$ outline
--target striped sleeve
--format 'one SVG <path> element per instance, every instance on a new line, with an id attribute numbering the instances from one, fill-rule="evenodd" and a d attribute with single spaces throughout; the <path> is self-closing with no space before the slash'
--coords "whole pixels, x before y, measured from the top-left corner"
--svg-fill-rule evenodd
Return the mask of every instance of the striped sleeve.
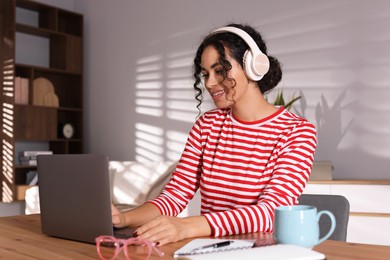
<path id="1" fill-rule="evenodd" d="M 201 130 L 204 126 L 204 115 L 195 123 L 190 132 L 183 152 L 175 171 L 173 172 L 172 177 L 160 196 L 149 202 L 157 206 L 162 215 L 176 216 L 185 209 L 189 202 L 194 196 L 199 187 L 201 168 L 201 155 L 202 151 Z"/>

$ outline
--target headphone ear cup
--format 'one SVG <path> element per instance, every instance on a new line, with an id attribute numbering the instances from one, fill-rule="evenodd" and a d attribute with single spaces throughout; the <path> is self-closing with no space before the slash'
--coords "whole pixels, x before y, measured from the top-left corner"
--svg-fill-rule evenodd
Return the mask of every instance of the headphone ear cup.
<path id="1" fill-rule="evenodd" d="M 252 57 L 252 68 L 257 75 L 261 75 L 262 78 L 269 70 L 270 64 L 268 56 L 267 56 L 263 53 L 257 53 L 253 59 Z"/>
<path id="2" fill-rule="evenodd" d="M 247 75 L 250 79 L 254 81 L 258 81 L 262 78 L 265 73 L 264 74 L 260 74 L 253 69 L 253 66 L 254 62 L 252 52 L 249 50 L 247 50 L 244 54 L 243 58 L 244 70 Z"/>

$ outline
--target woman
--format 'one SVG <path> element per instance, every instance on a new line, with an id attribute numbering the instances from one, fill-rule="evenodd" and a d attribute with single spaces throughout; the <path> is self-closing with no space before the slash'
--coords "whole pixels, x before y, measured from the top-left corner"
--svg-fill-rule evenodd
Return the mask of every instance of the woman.
<path id="1" fill-rule="evenodd" d="M 196 97 L 200 105 L 202 101 L 202 83 L 210 94 L 217 108 L 207 112 L 200 116 L 191 130 L 184 150 L 178 165 L 169 182 L 159 197 L 125 213 L 119 213 L 113 206 L 113 223 L 115 227 L 138 226 L 135 235 L 161 245 L 196 236 L 218 236 L 256 232 L 273 232 L 274 209 L 279 206 L 296 204 L 308 180 L 313 161 L 316 144 L 316 131 L 312 124 L 280 107 L 269 104 L 263 95 L 274 88 L 279 82 L 282 76 L 281 67 L 277 59 L 267 55 L 266 46 L 260 34 L 251 27 L 237 24 L 230 25 L 212 33 L 206 37 L 198 48 L 194 61 L 194 70 Z M 174 217 L 182 211 L 193 197 L 199 187 L 201 195 L 201 215 L 182 218 Z"/>

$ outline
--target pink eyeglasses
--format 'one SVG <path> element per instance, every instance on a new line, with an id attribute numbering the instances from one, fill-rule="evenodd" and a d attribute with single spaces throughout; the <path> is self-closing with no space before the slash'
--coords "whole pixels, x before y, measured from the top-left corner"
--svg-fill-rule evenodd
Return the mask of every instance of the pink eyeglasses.
<path id="1" fill-rule="evenodd" d="M 147 255 L 145 259 L 148 260 L 152 252 L 152 248 L 161 258 L 164 254 L 164 253 L 156 247 L 154 243 L 149 242 L 149 241 L 138 238 L 120 239 L 110 236 L 100 236 L 95 239 L 96 243 L 97 251 L 100 259 L 105 260 L 111 260 L 116 258 L 123 249 L 127 260 L 131 260 L 128 250 L 127 251 L 128 246 L 135 245 L 145 245 L 144 250 L 147 250 Z M 106 247 L 115 247 L 115 251 L 111 250 Z"/>

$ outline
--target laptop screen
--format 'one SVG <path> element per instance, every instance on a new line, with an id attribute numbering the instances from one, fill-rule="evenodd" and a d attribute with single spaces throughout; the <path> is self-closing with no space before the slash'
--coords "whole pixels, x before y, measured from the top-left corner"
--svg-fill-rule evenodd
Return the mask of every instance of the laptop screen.
<path id="1" fill-rule="evenodd" d="M 64 154 L 56 155 L 41 155 L 37 157 L 38 179 L 40 202 L 42 232 L 48 235 L 68 239 L 91 243 L 95 243 L 95 237 L 102 235 L 113 235 L 113 231 L 111 211 L 111 202 L 110 183 L 108 164 L 108 159 L 105 155 L 82 154 Z"/>

